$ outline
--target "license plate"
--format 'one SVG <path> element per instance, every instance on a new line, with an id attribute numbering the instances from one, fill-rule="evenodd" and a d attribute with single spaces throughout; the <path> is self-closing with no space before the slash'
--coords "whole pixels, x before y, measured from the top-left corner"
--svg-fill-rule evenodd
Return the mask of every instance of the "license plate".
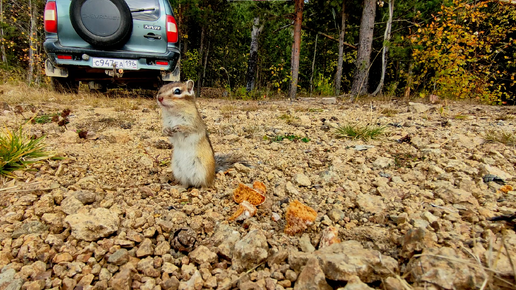
<path id="1" fill-rule="evenodd" d="M 107 68 L 111 69 L 115 66 L 116 69 L 136 69 L 138 68 L 138 64 L 137 60 L 123 59 L 100 58 L 99 58 L 92 58 L 92 67 L 99 68 Z"/>

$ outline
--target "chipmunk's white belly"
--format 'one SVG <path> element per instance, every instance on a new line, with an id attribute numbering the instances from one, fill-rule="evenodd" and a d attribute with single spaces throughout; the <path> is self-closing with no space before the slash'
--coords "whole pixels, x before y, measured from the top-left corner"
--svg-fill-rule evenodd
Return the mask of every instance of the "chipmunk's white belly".
<path id="1" fill-rule="evenodd" d="M 199 142 L 200 137 L 195 134 L 186 137 L 182 134 L 177 134 L 179 135 L 170 138 L 171 142 L 174 146 L 172 158 L 172 169 L 175 179 L 185 186 L 191 185 L 197 187 L 206 185 L 207 177 L 207 169 L 204 164 L 197 154 L 197 145 Z M 177 138 L 183 139 L 178 143 Z"/>

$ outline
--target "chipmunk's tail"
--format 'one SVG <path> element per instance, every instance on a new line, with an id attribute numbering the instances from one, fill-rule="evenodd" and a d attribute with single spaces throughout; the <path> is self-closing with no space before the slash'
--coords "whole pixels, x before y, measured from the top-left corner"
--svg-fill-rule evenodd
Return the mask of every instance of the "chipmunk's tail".
<path id="1" fill-rule="evenodd" d="M 217 172 L 221 171 L 225 171 L 234 166 L 235 163 L 239 163 L 247 167 L 252 167 L 240 154 L 230 153 L 224 154 L 219 153 L 215 154 L 215 160 L 216 166 L 215 171 Z"/>

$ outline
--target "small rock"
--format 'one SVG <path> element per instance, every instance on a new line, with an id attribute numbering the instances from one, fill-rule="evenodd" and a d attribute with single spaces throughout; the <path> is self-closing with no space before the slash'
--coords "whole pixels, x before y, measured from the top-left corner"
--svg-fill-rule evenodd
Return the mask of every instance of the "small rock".
<path id="1" fill-rule="evenodd" d="M 165 290 L 174 290 L 178 289 L 180 283 L 178 279 L 176 277 L 172 276 L 172 277 L 164 281 L 160 284 L 161 288 Z"/>
<path id="2" fill-rule="evenodd" d="M 338 209 L 331 209 L 328 215 L 331 220 L 336 223 L 337 223 L 342 220 L 345 216 L 344 212 L 342 210 Z"/>
<path id="3" fill-rule="evenodd" d="M 94 202 L 95 202 L 97 194 L 93 192 L 89 191 L 76 191 L 73 195 L 75 198 L 83 204 L 90 204 Z"/>
<path id="4" fill-rule="evenodd" d="M 384 169 L 394 165 L 395 163 L 395 161 L 393 159 L 385 157 L 379 157 L 372 163 L 373 167 Z"/>
<path id="5" fill-rule="evenodd" d="M 211 263 L 215 263 L 218 259 L 218 258 L 217 254 L 211 251 L 205 246 L 201 245 L 191 252 L 189 254 L 190 260 L 198 264 Z"/>
<path id="6" fill-rule="evenodd" d="M 124 249 L 120 249 L 116 251 L 116 252 L 109 256 L 108 261 L 110 263 L 120 266 L 128 262 L 129 260 L 129 255 L 128 250 Z"/>
<path id="7" fill-rule="evenodd" d="M 36 221 L 30 221 L 23 223 L 21 227 L 17 228 L 12 234 L 12 238 L 16 239 L 23 235 L 41 233 L 47 230 L 48 228 L 46 225 L 40 222 Z"/>
<path id="8" fill-rule="evenodd" d="M 196 270 L 195 272 L 187 282 L 181 282 L 178 289 L 181 290 L 201 290 L 204 283 L 204 282 L 201 275 L 199 271 Z"/>
<path id="9" fill-rule="evenodd" d="M 356 200 L 357 205 L 360 209 L 366 212 L 373 213 L 379 213 L 383 212 L 386 208 L 386 206 L 381 196 L 372 195 L 368 194 L 358 194 Z"/>
<path id="10" fill-rule="evenodd" d="M 73 196 L 70 196 L 66 198 L 61 202 L 61 210 L 67 214 L 69 215 L 76 214 L 84 205 L 83 203 Z"/>
<path id="11" fill-rule="evenodd" d="M 119 226 L 119 218 L 117 214 L 105 208 L 97 208 L 92 210 L 89 214 L 82 214 L 84 213 L 70 215 L 65 218 L 65 222 L 69 224 L 72 229 L 72 236 L 79 240 L 91 241 L 95 241 L 101 238 L 106 237 L 116 232 Z"/>
<path id="12" fill-rule="evenodd" d="M 268 246 L 267 239 L 261 230 L 252 230 L 245 236 L 239 241 L 235 243 L 235 246 L 232 261 L 232 268 L 238 272 L 243 272 L 241 271 L 247 270 L 260 263 L 266 260 L 268 256 Z"/>
<path id="13" fill-rule="evenodd" d="M 153 254 L 154 252 L 152 241 L 151 239 L 147 238 L 139 245 L 138 249 L 136 252 L 136 256 L 140 258 L 141 257 L 145 257 Z"/>
<path id="14" fill-rule="evenodd" d="M 361 281 L 359 277 L 355 276 L 352 276 L 348 281 L 348 282 L 344 288 L 339 288 L 339 290 L 341 289 L 344 290 L 374 290 L 374 288 L 369 287 L 369 286 Z"/>
<path id="15" fill-rule="evenodd" d="M 304 186 L 308 187 L 311 186 L 311 182 L 309 178 L 305 175 L 301 173 L 297 174 L 296 174 L 293 179 L 296 184 L 300 186 Z"/>
<path id="16" fill-rule="evenodd" d="M 337 102 L 337 98 L 335 97 L 323 97 L 325 98 L 321 98 L 321 102 L 324 104 L 336 104 Z"/>
<path id="17" fill-rule="evenodd" d="M 315 247 L 312 244 L 309 236 L 307 233 L 303 233 L 300 239 L 299 240 L 299 246 L 303 252 L 310 253 L 315 251 Z"/>
<path id="18" fill-rule="evenodd" d="M 109 283 L 114 290 L 127 290 L 131 289 L 133 278 L 133 274 L 134 274 L 131 269 L 127 268 L 124 268 L 114 276 L 113 277 L 109 282 Z"/>
<path id="19" fill-rule="evenodd" d="M 421 103 L 408 102 L 409 107 L 409 111 L 415 113 L 423 113 L 429 110 L 430 108 L 430 107 Z"/>
<path id="20" fill-rule="evenodd" d="M 334 289 L 326 282 L 325 274 L 320 266 L 317 258 L 314 257 L 309 259 L 301 272 L 298 277 L 293 290 L 311 289 L 330 290 Z"/>

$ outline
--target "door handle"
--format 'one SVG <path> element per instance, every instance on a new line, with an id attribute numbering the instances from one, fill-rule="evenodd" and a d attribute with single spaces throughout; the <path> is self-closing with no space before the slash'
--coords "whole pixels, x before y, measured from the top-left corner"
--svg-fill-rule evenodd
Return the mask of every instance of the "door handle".
<path id="1" fill-rule="evenodd" d="M 150 38 L 153 39 L 157 39 L 157 40 L 161 39 L 161 36 L 159 35 L 157 35 L 153 33 L 149 33 L 143 36 L 148 39 Z"/>

